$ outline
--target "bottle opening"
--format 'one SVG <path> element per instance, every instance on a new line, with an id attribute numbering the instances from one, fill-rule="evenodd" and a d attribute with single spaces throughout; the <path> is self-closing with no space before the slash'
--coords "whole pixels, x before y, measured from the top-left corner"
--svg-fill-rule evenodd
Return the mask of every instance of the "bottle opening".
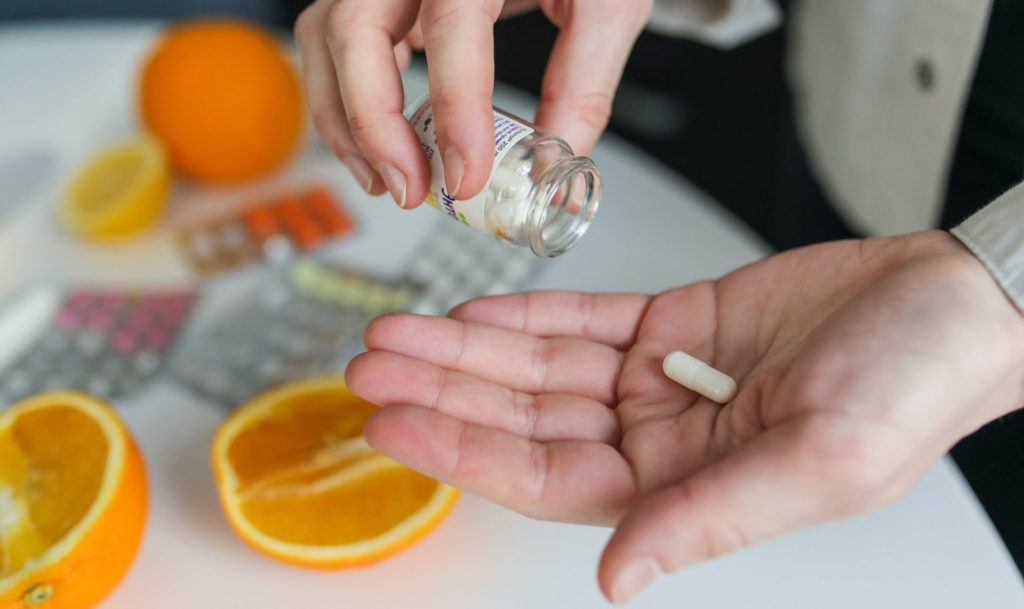
<path id="1" fill-rule="evenodd" d="M 554 257 L 569 251 L 586 232 L 598 207 L 601 187 L 599 172 L 591 159 L 578 156 L 553 166 L 540 183 L 536 195 L 537 199 L 531 210 L 530 225 L 530 248 L 537 256 Z"/>

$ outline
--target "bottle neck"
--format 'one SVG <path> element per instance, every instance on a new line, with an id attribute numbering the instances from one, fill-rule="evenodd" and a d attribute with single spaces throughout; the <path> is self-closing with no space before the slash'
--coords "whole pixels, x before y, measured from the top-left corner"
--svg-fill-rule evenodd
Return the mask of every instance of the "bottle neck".
<path id="1" fill-rule="evenodd" d="M 565 253 L 585 234 L 598 207 L 601 189 L 600 175 L 591 158 L 580 156 L 560 158 L 552 162 L 539 177 L 531 191 L 531 201 L 528 221 L 530 248 L 537 256 L 554 257 Z"/>

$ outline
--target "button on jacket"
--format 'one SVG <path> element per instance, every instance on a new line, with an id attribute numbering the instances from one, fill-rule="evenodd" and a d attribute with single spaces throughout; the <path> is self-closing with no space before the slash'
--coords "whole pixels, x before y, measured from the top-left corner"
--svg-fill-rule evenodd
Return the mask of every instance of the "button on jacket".
<path id="1" fill-rule="evenodd" d="M 988 22 L 991 0 L 794 0 L 789 15 L 790 40 L 787 70 L 796 105 L 798 130 L 810 157 L 809 161 L 837 209 L 852 226 L 869 235 L 893 235 L 937 226 L 962 115 Z M 783 16 L 772 0 L 657 0 L 649 27 L 656 31 L 690 37 L 721 48 L 732 47 L 779 25 Z M 987 266 L 1015 304 L 1024 312 L 1024 184 L 1018 184 L 951 231 Z"/>

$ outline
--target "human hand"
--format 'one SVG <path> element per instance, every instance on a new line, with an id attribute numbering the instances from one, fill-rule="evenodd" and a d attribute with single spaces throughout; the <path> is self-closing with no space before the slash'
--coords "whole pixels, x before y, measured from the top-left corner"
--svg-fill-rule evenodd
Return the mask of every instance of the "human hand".
<path id="1" fill-rule="evenodd" d="M 425 199 L 430 183 L 429 167 L 416 136 L 403 115 L 403 90 L 398 68 L 409 61 L 410 47 L 424 47 L 429 65 L 429 84 L 448 191 L 461 200 L 476 195 L 485 185 L 492 169 L 494 128 L 491 101 L 494 81 L 493 25 L 499 16 L 539 6 L 560 29 L 544 78 L 536 120 L 538 125 L 565 138 L 578 154 L 587 154 L 605 127 L 611 108 L 611 100 L 633 43 L 649 17 L 653 0 L 592 0 L 573 2 L 554 0 L 316 0 L 296 20 L 295 37 L 301 56 L 305 87 L 312 118 L 321 137 L 368 193 L 378 195 L 387 190 L 401 207 L 414 208 Z"/>
<path id="2" fill-rule="evenodd" d="M 550 292 L 484 298 L 459 305 L 446 319 L 397 314 L 376 319 L 365 334 L 368 351 L 351 362 L 345 377 L 352 390 L 383 407 L 369 419 L 365 432 L 370 444 L 420 471 L 537 518 L 618 526 L 602 556 L 598 579 L 606 596 L 623 603 L 658 574 L 722 554 L 797 528 L 877 508 L 900 497 L 957 440 L 988 421 L 1024 405 L 1024 320 L 978 261 L 947 233 L 930 232 L 888 239 L 829 243 L 772 256 L 714 281 L 697 283 L 656 295 L 596 295 Z M 722 407 L 670 381 L 661 371 L 662 357 L 676 348 L 691 353 L 737 379 L 740 389 L 734 401 Z"/>

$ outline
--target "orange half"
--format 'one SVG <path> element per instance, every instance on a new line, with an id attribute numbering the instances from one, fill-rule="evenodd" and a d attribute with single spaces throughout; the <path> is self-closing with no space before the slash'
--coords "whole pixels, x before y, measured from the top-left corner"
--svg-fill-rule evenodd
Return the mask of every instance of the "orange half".
<path id="1" fill-rule="evenodd" d="M 72 392 L 50 392 L 31 397 L 0 413 L 0 609 L 43 607 L 57 609 L 83 609 L 94 606 L 116 587 L 133 562 L 143 534 L 147 504 L 147 492 L 143 461 L 126 428 L 110 408 L 89 396 Z"/>
<path id="2" fill-rule="evenodd" d="M 286 385 L 264 394 L 237 410 L 217 431 L 212 450 L 212 461 L 222 506 L 232 527 L 247 543 L 269 556 L 295 564 L 323 568 L 353 566 L 374 562 L 404 549 L 428 533 L 444 519 L 456 502 L 459 491 L 411 469 L 373 450 L 362 437 L 363 422 L 377 407 L 348 392 L 341 377 L 321 377 Z"/>

